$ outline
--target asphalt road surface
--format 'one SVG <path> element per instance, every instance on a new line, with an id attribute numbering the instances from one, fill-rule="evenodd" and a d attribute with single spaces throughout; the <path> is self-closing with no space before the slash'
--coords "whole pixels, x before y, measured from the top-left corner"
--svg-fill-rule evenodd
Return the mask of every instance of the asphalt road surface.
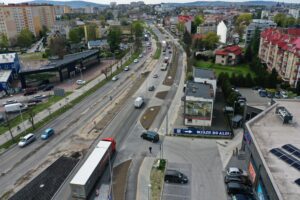
<path id="1" fill-rule="evenodd" d="M 119 93 L 126 89 L 131 83 L 133 79 L 127 78 L 131 74 L 127 72 L 122 72 L 119 76 L 119 80 L 115 82 L 110 82 L 104 85 L 103 87 L 63 114 L 55 119 L 44 127 L 37 131 L 36 130 L 37 141 L 22 149 L 17 146 L 10 149 L 0 156 L 0 172 L 2 176 L 0 178 L 0 196 L 5 192 L 15 187 L 14 185 L 18 179 L 24 176 L 28 172 L 46 161 L 48 155 L 52 153 L 59 147 L 62 142 L 67 140 L 80 130 L 88 121 L 92 119 L 101 112 L 101 108 L 108 104 L 109 100 L 109 96 L 115 97 Z M 47 141 L 43 141 L 39 139 L 40 134 L 48 127 L 54 128 L 56 134 Z M 139 63 L 129 66 L 133 69 L 141 65 L 149 56 L 144 56 Z M 84 142 L 91 143 L 91 141 L 81 141 Z"/>

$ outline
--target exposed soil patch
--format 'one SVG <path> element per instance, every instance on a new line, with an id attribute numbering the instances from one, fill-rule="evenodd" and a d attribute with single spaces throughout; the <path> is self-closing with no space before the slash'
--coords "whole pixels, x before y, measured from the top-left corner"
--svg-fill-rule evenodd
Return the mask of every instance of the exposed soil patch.
<path id="1" fill-rule="evenodd" d="M 163 92 L 158 92 L 156 93 L 156 97 L 163 100 L 165 99 L 168 93 L 168 91 L 161 91 Z"/>
<path id="2" fill-rule="evenodd" d="M 113 169 L 113 199 L 118 200 L 124 200 L 125 198 L 126 185 L 128 174 L 129 168 L 131 164 L 131 162 L 133 161 L 129 160 L 122 163 Z"/>
<path id="3" fill-rule="evenodd" d="M 144 113 L 140 120 L 141 125 L 147 130 L 151 127 L 152 124 L 160 110 L 161 106 L 156 106 L 152 107 L 149 107 Z"/>

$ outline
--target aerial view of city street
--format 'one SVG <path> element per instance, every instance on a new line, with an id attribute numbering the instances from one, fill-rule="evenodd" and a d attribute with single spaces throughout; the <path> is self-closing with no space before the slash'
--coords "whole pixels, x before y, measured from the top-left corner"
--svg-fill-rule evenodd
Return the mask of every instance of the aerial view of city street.
<path id="1" fill-rule="evenodd" d="M 0 5 L 0 200 L 300 200 L 300 0 L 257 0 L 194 1 L 190 0 L 146 0 L 142 1 L 116 0 L 5 0 Z"/>

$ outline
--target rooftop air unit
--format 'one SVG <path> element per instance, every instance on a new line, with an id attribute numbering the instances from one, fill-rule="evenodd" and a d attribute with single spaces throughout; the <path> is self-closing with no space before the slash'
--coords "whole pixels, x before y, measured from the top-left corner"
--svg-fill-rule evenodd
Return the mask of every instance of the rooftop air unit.
<path id="1" fill-rule="evenodd" d="M 291 113 L 284 107 L 281 106 L 276 108 L 276 112 L 275 113 L 282 119 L 284 124 L 287 124 L 292 122 L 293 117 Z"/>

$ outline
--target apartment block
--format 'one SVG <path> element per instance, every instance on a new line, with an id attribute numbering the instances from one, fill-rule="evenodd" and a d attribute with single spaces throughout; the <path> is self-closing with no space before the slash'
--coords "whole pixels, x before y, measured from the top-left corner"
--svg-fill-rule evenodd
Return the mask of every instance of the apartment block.
<path id="1" fill-rule="evenodd" d="M 10 4 L 6 5 L 0 5 L 0 32 L 6 34 L 10 41 L 16 38 L 17 34 L 22 30 L 26 28 L 30 30 L 37 37 L 40 31 L 41 31 L 43 26 L 45 26 L 50 29 L 54 25 L 55 19 L 55 15 L 54 6 L 50 5 L 45 5 L 15 4 Z"/>
<path id="2" fill-rule="evenodd" d="M 288 83 L 293 87 L 296 87 L 300 77 L 300 28 L 278 29 L 271 28 L 264 30 L 261 34 L 260 40 L 259 57 L 263 63 L 265 63 L 269 71 L 275 69 L 278 73 L 282 80 Z"/>

